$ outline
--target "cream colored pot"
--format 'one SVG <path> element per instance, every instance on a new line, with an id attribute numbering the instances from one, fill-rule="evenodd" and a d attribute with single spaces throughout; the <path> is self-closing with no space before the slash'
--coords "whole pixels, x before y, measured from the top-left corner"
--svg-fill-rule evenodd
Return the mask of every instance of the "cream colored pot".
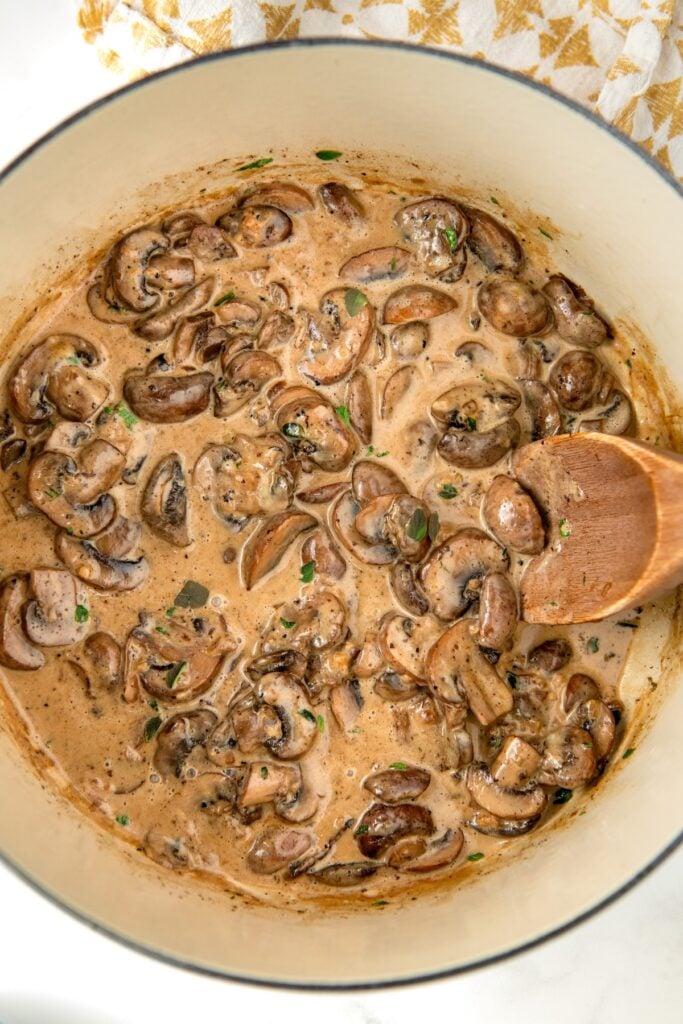
<path id="1" fill-rule="evenodd" d="M 610 316 L 635 323 L 652 341 L 671 378 L 683 382 L 681 255 L 683 213 L 680 190 L 645 154 L 593 118 L 542 88 L 476 62 L 401 46 L 313 41 L 218 55 L 136 84 L 80 114 L 34 147 L 6 172 L 0 185 L 0 326 L 4 335 L 64 271 L 106 247 L 117 234 L 155 209 L 181 205 L 206 187 L 209 194 L 235 185 L 234 168 L 252 158 L 272 156 L 277 163 L 313 160 L 316 149 L 333 148 L 394 179 L 421 179 L 446 191 L 468 190 L 505 197 L 511 209 L 531 211 L 553 226 L 552 258 L 563 271 L 590 283 L 591 293 Z M 437 976 L 502 957 L 567 927 L 626 889 L 677 844 L 683 817 L 683 697 L 671 600 L 649 611 L 635 641 L 623 684 L 633 703 L 648 676 L 658 684 L 658 707 L 645 714 L 634 757 L 619 761 L 569 826 L 540 832 L 502 869 L 477 871 L 477 881 L 432 893 L 403 907 L 369 908 L 359 914 L 331 910 L 298 914 L 244 906 L 238 899 L 161 870 L 87 820 L 38 775 L 4 723 L 0 731 L 0 845 L 8 861 L 43 890 L 88 921 L 137 946 L 186 965 L 254 981 L 321 986 L 366 985 Z"/>

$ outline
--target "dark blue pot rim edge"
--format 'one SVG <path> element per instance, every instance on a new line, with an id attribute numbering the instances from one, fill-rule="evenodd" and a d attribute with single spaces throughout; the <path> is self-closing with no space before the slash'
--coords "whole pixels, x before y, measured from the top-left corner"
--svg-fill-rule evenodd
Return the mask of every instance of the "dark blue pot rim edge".
<path id="1" fill-rule="evenodd" d="M 598 903 L 553 929 L 513 948 L 480 960 L 434 972 L 370 982 L 310 983 L 267 978 L 252 978 L 186 961 L 139 943 L 99 923 L 67 903 L 29 875 L 0 849 L 0 862 L 34 891 L 90 929 L 121 944 L 125 947 L 174 967 L 178 967 L 208 977 L 266 988 L 324 993 L 346 993 L 383 990 L 450 978 L 497 964 L 534 949 L 584 923 L 615 902 L 650 874 L 683 843 L 683 830 L 662 851 L 625 883 Z M 577 102 L 521 74 L 476 58 L 408 43 L 386 40 L 363 40 L 347 38 L 317 37 L 258 44 L 209 54 L 154 73 L 128 84 L 93 101 L 46 132 L 11 161 L 0 173 L 0 186 L 35 153 L 71 126 L 126 94 L 145 87 L 162 78 L 184 72 L 190 65 L 231 59 L 246 54 L 286 49 L 306 49 L 316 47 L 353 47 L 404 51 L 475 67 L 532 89 L 565 106 L 614 138 L 642 160 L 682 198 L 683 187 L 654 157 L 612 125 Z"/>

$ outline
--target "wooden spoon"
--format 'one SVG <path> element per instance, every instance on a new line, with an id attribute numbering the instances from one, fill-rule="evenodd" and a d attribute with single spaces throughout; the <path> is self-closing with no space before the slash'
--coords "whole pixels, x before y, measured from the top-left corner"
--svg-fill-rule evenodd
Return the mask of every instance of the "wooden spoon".
<path id="1" fill-rule="evenodd" d="M 683 457 L 641 441 L 599 433 L 555 436 L 523 447 L 516 453 L 512 466 L 517 478 L 547 515 L 547 543 L 543 552 L 531 560 L 523 576 L 520 595 L 522 618 L 528 622 L 548 624 L 595 621 L 637 606 L 671 590 L 683 581 Z"/>

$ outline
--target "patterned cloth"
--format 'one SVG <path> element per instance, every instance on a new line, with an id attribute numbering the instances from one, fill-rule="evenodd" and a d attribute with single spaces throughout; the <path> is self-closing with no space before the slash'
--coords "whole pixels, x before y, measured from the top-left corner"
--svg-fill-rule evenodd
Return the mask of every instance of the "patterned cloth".
<path id="1" fill-rule="evenodd" d="M 78 0 L 78 22 L 86 40 L 97 47 L 101 60 L 127 80 L 213 51 L 262 41 L 326 35 L 374 39 L 396 39 L 442 47 L 484 59 L 530 76 L 596 110 L 651 153 L 672 173 L 683 181 L 683 0 L 353 0 L 272 0 Z"/>

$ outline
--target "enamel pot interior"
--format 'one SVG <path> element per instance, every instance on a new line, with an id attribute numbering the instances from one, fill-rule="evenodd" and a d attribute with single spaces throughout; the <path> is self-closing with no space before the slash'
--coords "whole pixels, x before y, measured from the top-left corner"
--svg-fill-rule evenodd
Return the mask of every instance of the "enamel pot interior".
<path id="1" fill-rule="evenodd" d="M 216 56 L 137 84 L 74 119 L 17 162 L 0 184 L 0 322 L 5 333 L 66 268 L 102 249 L 120 232 L 155 209 L 180 205 L 207 187 L 209 194 L 234 185 L 237 164 L 267 154 L 277 160 L 311 160 L 317 149 L 333 148 L 396 179 L 423 178 L 457 194 L 459 187 L 496 195 L 554 225 L 553 259 L 562 271 L 590 283 L 591 293 L 610 316 L 628 318 L 650 338 L 673 381 L 683 380 L 683 290 L 680 286 L 680 240 L 683 236 L 683 204 L 675 186 L 641 153 L 581 112 L 539 88 L 475 62 L 393 45 L 322 42 L 262 48 Z M 81 916 L 136 945 L 188 965 L 248 980 L 319 986 L 366 985 L 429 977 L 489 961 L 551 934 L 609 899 L 675 844 L 683 818 L 683 747 L 679 734 L 683 706 L 670 601 L 650 611 L 630 656 L 626 685 L 642 687 L 643 674 L 659 680 L 659 709 L 638 740 L 636 756 L 618 764 L 570 827 L 543 831 L 498 872 L 480 865 L 476 880 L 398 907 L 368 908 L 357 914 L 332 909 L 300 914 L 245 906 L 237 899 L 161 870 L 87 821 L 36 773 L 6 727 L 0 729 L 0 847 L 21 872 Z"/>

